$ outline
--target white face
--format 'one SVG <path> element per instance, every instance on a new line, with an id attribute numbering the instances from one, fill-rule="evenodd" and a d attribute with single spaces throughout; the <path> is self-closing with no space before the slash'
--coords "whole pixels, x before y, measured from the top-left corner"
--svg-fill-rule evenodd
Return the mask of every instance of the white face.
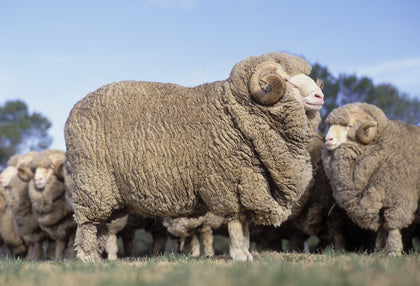
<path id="1" fill-rule="evenodd" d="M 297 91 L 295 94 L 296 99 L 298 99 L 304 106 L 305 110 L 310 111 L 318 111 L 321 109 L 324 102 L 324 95 L 320 87 L 309 77 L 303 74 L 300 74 L 289 78 L 285 80 L 292 85 Z"/>
<path id="2" fill-rule="evenodd" d="M 39 189 L 43 189 L 46 185 L 50 177 L 53 173 L 53 169 L 51 168 L 36 168 L 34 178 L 34 183 L 36 188 Z"/>
<path id="3" fill-rule="evenodd" d="M 4 187 L 7 187 L 10 183 L 11 178 L 16 175 L 17 175 L 18 171 L 18 168 L 9 166 L 0 174 L 0 185 Z"/>
<path id="4" fill-rule="evenodd" d="M 337 125 L 331 125 L 329 128 L 327 133 L 325 137 L 325 145 L 328 150 L 334 150 L 347 141 L 347 136 L 348 132 L 352 126 L 351 125 L 347 126 Z"/>

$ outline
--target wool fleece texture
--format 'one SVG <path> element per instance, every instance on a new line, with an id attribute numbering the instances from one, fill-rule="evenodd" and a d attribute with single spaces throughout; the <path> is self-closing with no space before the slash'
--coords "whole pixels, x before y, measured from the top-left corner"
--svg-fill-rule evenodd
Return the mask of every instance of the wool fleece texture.
<path id="1" fill-rule="evenodd" d="M 47 178 L 46 185 L 39 189 L 34 182 L 34 177 L 29 184 L 29 196 L 31 201 L 33 213 L 41 229 L 47 233 L 51 239 L 56 240 L 55 259 L 63 259 L 66 248 L 73 248 L 74 239 L 76 228 L 76 224 L 73 216 L 73 212 L 67 207 L 65 194 L 66 190 L 62 172 L 60 172 L 58 167 L 63 165 L 65 158 L 65 152 L 58 150 L 44 150 L 36 155 L 31 162 L 29 166 L 31 170 L 43 169 L 50 170 L 50 174 Z"/>
<path id="2" fill-rule="evenodd" d="M 79 257 L 85 260 L 98 259 L 98 245 L 90 241 L 98 237 L 94 224 L 108 221 L 115 213 L 122 215 L 130 211 L 144 216 L 185 217 L 204 215 L 207 211 L 233 220 L 229 231 L 231 236 L 231 255 L 237 260 L 252 259 L 249 249 L 248 221 L 259 224 L 279 226 L 290 214 L 292 205 L 305 191 L 312 176 L 312 169 L 307 144 L 319 125 L 319 113 L 306 112 L 302 105 L 296 98 L 297 89 L 286 79 L 296 75 L 309 75 L 311 67 L 304 59 L 279 52 L 274 52 L 246 59 L 236 64 L 227 80 L 204 84 L 189 88 L 173 84 L 150 82 L 128 81 L 109 84 L 89 94 L 74 106 L 65 124 L 65 137 L 72 180 L 75 219 L 78 225 L 76 240 Z M 262 90 L 260 94 L 279 92 L 273 100 L 259 102 L 260 98 L 249 91 L 256 88 Z M 256 72 L 257 86 L 252 86 L 251 79 Z M 266 84 L 274 76 L 278 82 Z M 263 68 L 268 64 L 277 68 Z"/>
<path id="3" fill-rule="evenodd" d="M 373 105 L 362 103 L 353 103 L 333 110 L 326 119 L 328 126 L 336 124 L 349 127 L 347 141 L 334 150 L 323 149 L 322 156 L 325 171 L 330 180 L 334 197 L 339 205 L 345 210 L 352 220 L 360 226 L 378 232 L 376 243 L 376 249 L 391 253 L 401 252 L 402 246 L 400 230 L 408 226 L 413 222 L 415 213 L 417 209 L 420 195 L 420 127 L 397 121 L 389 120 L 381 109 Z M 357 136 L 358 128 L 368 121 L 376 122 L 377 133 L 371 142 L 361 143 Z M 353 125 L 349 125 L 350 119 L 357 113 L 360 119 Z"/>

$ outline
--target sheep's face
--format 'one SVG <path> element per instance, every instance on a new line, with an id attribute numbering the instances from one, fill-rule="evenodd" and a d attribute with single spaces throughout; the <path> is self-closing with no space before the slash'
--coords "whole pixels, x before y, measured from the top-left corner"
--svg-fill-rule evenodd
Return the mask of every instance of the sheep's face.
<path id="1" fill-rule="evenodd" d="M 332 124 L 328 129 L 327 133 L 325 137 L 325 145 L 328 150 L 334 150 L 344 143 L 350 141 L 359 142 L 363 144 L 368 144 L 373 141 L 376 136 L 377 132 L 377 122 L 369 115 L 364 113 L 358 112 L 353 113 L 349 113 L 349 119 L 347 125 L 337 124 Z"/>
<path id="2" fill-rule="evenodd" d="M 54 172 L 54 168 L 52 166 L 48 168 L 46 168 L 40 167 L 35 169 L 34 182 L 36 189 L 40 190 L 44 189 Z"/>
<path id="3" fill-rule="evenodd" d="M 318 111 L 321 109 L 324 102 L 324 95 L 321 89 L 323 85 L 321 80 L 318 80 L 316 84 L 311 78 L 304 74 L 300 74 L 286 79 L 286 83 L 290 84 L 294 96 L 303 106 L 306 111 Z"/>
<path id="4" fill-rule="evenodd" d="M 325 137 L 325 145 L 328 150 L 334 150 L 347 141 L 347 137 L 349 130 L 353 127 L 351 123 L 347 126 L 340 125 L 338 124 L 333 124 L 335 125 L 331 125 L 328 129 L 328 131 Z"/>
<path id="5" fill-rule="evenodd" d="M 321 90 L 322 86 L 322 81 L 318 80 L 316 84 L 311 78 L 304 74 L 300 74 L 293 76 L 287 74 L 279 63 L 271 62 L 264 62 L 257 67 L 255 72 L 251 76 L 249 82 L 249 90 L 254 100 L 260 104 L 265 105 L 273 105 L 279 101 L 286 93 L 290 93 L 301 103 L 305 110 L 314 111 L 318 111 L 321 109 L 324 102 L 324 96 Z"/>
<path id="6" fill-rule="evenodd" d="M 16 167 L 8 166 L 0 175 L 0 185 L 4 187 L 5 187 L 9 186 L 11 178 L 16 175 L 18 174 L 18 168 Z"/>

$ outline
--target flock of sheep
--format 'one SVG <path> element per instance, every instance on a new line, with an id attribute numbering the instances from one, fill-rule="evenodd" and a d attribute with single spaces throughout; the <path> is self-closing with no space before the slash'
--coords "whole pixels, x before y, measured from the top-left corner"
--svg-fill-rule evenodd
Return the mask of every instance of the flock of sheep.
<path id="1" fill-rule="evenodd" d="M 412 238 L 418 235 L 420 183 L 420 127 L 388 119 L 378 107 L 364 103 L 347 104 L 332 111 L 325 120 L 328 126 L 325 137 L 317 131 L 321 119 L 319 113 L 324 100 L 321 81 L 315 82 L 308 76 L 312 68 L 303 58 L 278 52 L 245 59 L 234 66 L 228 79 L 188 88 L 173 84 L 130 81 L 109 84 L 89 94 L 74 106 L 65 125 L 66 151 L 49 150 L 12 156 L 0 177 L 0 233 L 4 247 L 13 255 L 24 255 L 30 260 L 74 258 L 89 261 L 117 258 L 117 235 L 122 236 L 125 255 L 132 253 L 134 232 L 141 227 L 153 235 L 153 253 L 163 252 L 168 233 L 179 238 L 179 248 L 184 250 L 188 241 L 193 256 L 200 255 L 200 234 L 203 240 L 205 256 L 213 257 L 213 231 L 224 231 L 230 237 L 229 254 L 235 261 L 253 260 L 249 242 L 254 241 L 259 249 L 281 250 L 281 239 L 288 238 L 291 250 L 302 250 L 308 237 L 316 234 L 322 246 L 333 245 L 334 249 L 378 251 L 389 254 L 398 254 L 411 247 Z M 49 244 L 44 254 L 42 245 L 46 240 Z"/>

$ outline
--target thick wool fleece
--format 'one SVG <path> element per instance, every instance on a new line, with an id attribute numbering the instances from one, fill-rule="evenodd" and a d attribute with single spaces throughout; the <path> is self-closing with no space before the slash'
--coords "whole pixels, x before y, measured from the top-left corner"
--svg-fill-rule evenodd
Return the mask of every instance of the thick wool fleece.
<path id="1" fill-rule="evenodd" d="M 342 144 L 334 151 L 323 150 L 322 158 L 326 172 L 331 182 L 334 197 L 340 206 L 344 208 L 353 221 L 362 227 L 377 231 L 380 227 L 387 230 L 402 229 L 413 222 L 415 212 L 418 206 L 420 191 L 420 151 L 418 147 L 420 142 L 420 127 L 415 126 L 399 121 L 388 120 L 383 112 L 375 106 L 368 104 L 355 103 L 349 104 L 332 111 L 327 118 L 327 125 L 338 124 L 347 125 L 349 121 L 349 112 L 363 112 L 367 114 L 378 123 L 378 130 L 375 138 L 370 144 L 362 144 L 356 140 L 354 132 L 348 134 L 348 142 Z"/>
<path id="2" fill-rule="evenodd" d="M 11 250 L 11 254 L 16 253 L 21 253 L 25 252 L 26 248 L 23 239 L 19 234 L 16 229 L 11 209 L 7 205 L 5 201 L 4 194 L 4 188 L 0 186 L 0 205 L 3 206 L 0 210 L 0 238 L 3 242 L 5 246 Z"/>
<path id="3" fill-rule="evenodd" d="M 64 240 L 75 234 L 76 224 L 73 217 L 73 213 L 67 206 L 65 194 L 66 192 L 66 187 L 63 181 L 58 178 L 54 173 L 49 178 L 45 187 L 40 190 L 36 188 L 34 183 L 32 180 L 29 185 L 29 196 L 31 201 L 33 213 L 41 228 L 43 230 L 48 233 L 51 238 L 55 240 Z M 34 170 L 37 168 L 48 168 L 53 167 L 59 163 L 64 163 L 65 157 L 65 152 L 57 150 L 45 150 L 36 155 L 30 164 L 30 168 Z"/>
<path id="4" fill-rule="evenodd" d="M 309 64 L 301 58 L 278 52 L 247 59 L 234 66 L 229 79 L 189 88 L 176 85 L 151 82 L 121 82 L 107 85 L 88 95 L 74 106 L 65 125 L 67 158 L 71 165 L 74 188 L 73 194 L 75 217 L 78 224 L 106 221 L 115 211 L 129 209 L 142 215 L 178 217 L 182 216 L 201 215 L 208 211 L 226 217 L 245 217 L 257 223 L 280 225 L 288 216 L 293 203 L 299 198 L 311 179 L 312 171 L 307 145 L 313 130 L 303 107 L 288 90 L 280 101 L 271 106 L 262 106 L 252 100 L 248 87 L 249 79 L 259 64 L 269 61 L 280 63 L 289 75 L 311 72 Z"/>
<path id="5" fill-rule="evenodd" d="M 46 237 L 46 233 L 40 229 L 39 225 L 33 214 L 31 203 L 28 192 L 28 182 L 22 181 L 16 174 L 11 180 L 9 185 L 5 189 L 5 196 L 7 204 L 11 208 L 16 225 L 16 228 L 18 232 L 24 239 L 26 243 L 32 244 L 40 241 Z M 16 167 L 28 166 L 32 159 L 36 156 L 37 152 L 30 152 L 19 157 L 18 161 L 12 160 Z"/>

